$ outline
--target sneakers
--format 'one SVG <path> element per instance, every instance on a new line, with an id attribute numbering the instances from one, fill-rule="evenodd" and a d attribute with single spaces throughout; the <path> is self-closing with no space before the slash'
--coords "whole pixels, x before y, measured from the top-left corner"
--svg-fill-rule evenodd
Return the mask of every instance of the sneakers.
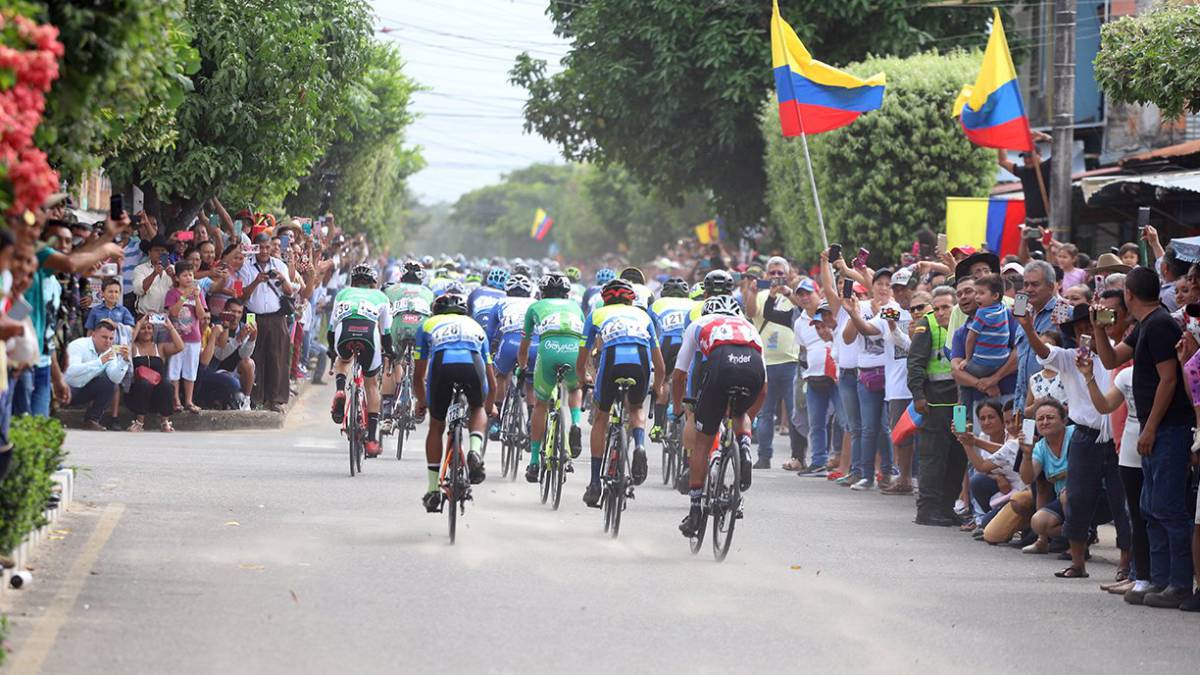
<path id="1" fill-rule="evenodd" d="M 810 466 L 805 470 L 797 472 L 797 475 L 801 477 L 827 477 L 830 472 L 823 466 Z"/>
<path id="2" fill-rule="evenodd" d="M 525 475 L 527 482 L 532 483 L 539 483 L 539 465 L 530 464 L 527 468 Z"/>
<path id="3" fill-rule="evenodd" d="M 583 497 L 583 500 L 586 505 L 591 508 L 599 508 L 599 505 L 601 493 L 601 487 L 599 483 L 590 483 L 585 490 Z"/>
<path id="4" fill-rule="evenodd" d="M 379 441 L 375 440 L 367 440 L 364 445 L 365 457 L 372 458 L 378 457 L 381 453 L 381 447 Z"/>
<path id="5" fill-rule="evenodd" d="M 859 482 L 862 478 L 858 473 L 852 471 L 852 472 L 843 476 L 835 481 L 838 486 L 845 487 L 850 487 Z"/>
<path id="6" fill-rule="evenodd" d="M 331 406 L 331 418 L 335 424 L 342 424 L 344 419 L 346 393 L 343 391 L 339 391 L 334 394 Z"/>
<path id="7" fill-rule="evenodd" d="M 237 396 L 238 396 L 238 410 L 243 411 L 251 411 L 251 400 L 250 396 L 239 392 Z"/>
<path id="8" fill-rule="evenodd" d="M 437 490 L 433 490 L 424 494 L 421 501 L 428 513 L 436 513 L 440 511 L 443 497 L 441 492 Z"/>
<path id="9" fill-rule="evenodd" d="M 683 519 L 679 525 L 679 530 L 685 537 L 690 539 L 698 534 L 702 526 L 702 510 L 701 505 L 697 503 L 693 503 L 687 516 Z"/>
<path id="10" fill-rule="evenodd" d="M 1150 607 L 1161 608 L 1178 609 L 1183 602 L 1192 598 L 1193 594 L 1191 589 L 1175 586 L 1170 586 L 1158 592 L 1150 592 L 1145 595 L 1143 600 L 1143 604 Z"/>
<path id="11" fill-rule="evenodd" d="M 470 483 L 474 485 L 482 483 L 487 478 L 483 461 L 477 453 L 473 451 L 468 451 L 467 458 L 468 470 Z"/>
<path id="12" fill-rule="evenodd" d="M 746 491 L 751 487 L 752 481 L 752 469 L 750 452 L 748 447 L 742 447 L 740 450 L 741 456 L 740 471 L 741 469 L 740 482 L 740 487 L 741 491 Z"/>
<path id="13" fill-rule="evenodd" d="M 853 491 L 869 491 L 873 489 L 874 485 L 870 479 L 864 478 L 850 486 Z"/>
<path id="14" fill-rule="evenodd" d="M 577 425 L 572 425 L 569 431 L 568 445 L 571 459 L 578 458 L 581 453 L 582 442 L 581 439 L 581 428 Z"/>
<path id="15" fill-rule="evenodd" d="M 634 485 L 640 485 L 645 481 L 648 472 L 646 451 L 642 448 L 635 448 L 633 455 L 631 473 Z"/>
<path id="16" fill-rule="evenodd" d="M 1196 593 L 1189 598 L 1183 601 L 1179 606 L 1179 610 L 1190 612 L 1200 612 L 1200 593 Z"/>
<path id="17" fill-rule="evenodd" d="M 909 495 L 913 494 L 914 490 L 912 485 L 895 481 L 885 486 L 881 486 L 880 494 L 892 496 L 903 495 Z"/>
<path id="18" fill-rule="evenodd" d="M 835 469 L 828 472 L 825 478 L 830 481 L 835 481 L 839 480 L 845 476 L 840 470 Z"/>
<path id="19" fill-rule="evenodd" d="M 662 441 L 664 435 L 664 431 L 661 426 L 656 424 L 650 430 L 649 435 L 652 442 L 658 443 Z"/>

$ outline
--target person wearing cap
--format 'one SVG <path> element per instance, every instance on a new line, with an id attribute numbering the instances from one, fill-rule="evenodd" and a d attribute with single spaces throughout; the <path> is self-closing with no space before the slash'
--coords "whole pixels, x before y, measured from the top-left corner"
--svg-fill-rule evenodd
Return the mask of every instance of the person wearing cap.
<path id="1" fill-rule="evenodd" d="M 745 316 L 759 328 L 763 343 L 763 357 L 767 373 L 767 394 L 757 419 L 758 458 L 754 465 L 754 469 L 770 469 L 773 452 L 776 418 L 782 403 L 787 411 L 785 419 L 794 456 L 798 453 L 802 456 L 801 436 L 795 430 L 789 418 L 794 407 L 794 382 L 798 354 L 791 321 L 775 322 L 764 317 L 763 311 L 770 299 L 773 309 L 790 313 L 794 306 L 789 299 L 791 292 L 788 286 L 790 266 L 786 259 L 776 255 L 767 261 L 766 276 L 771 285 L 769 293 L 760 292 L 756 284 L 743 284 Z"/>
<path id="2" fill-rule="evenodd" d="M 777 308 L 775 295 L 768 297 L 763 309 L 764 322 L 790 326 L 793 331 L 797 353 L 797 376 L 793 380 L 793 406 L 790 410 L 789 438 L 792 443 L 792 457 L 782 465 L 784 470 L 808 474 L 810 466 L 804 461 L 811 430 L 808 418 L 807 401 L 805 390 L 805 373 L 808 368 L 807 345 L 814 338 L 812 322 L 820 320 L 814 318 L 821 299 L 812 278 L 802 277 L 788 299 L 795 307 L 786 311 Z M 823 468 L 827 457 L 827 453 L 811 463 L 816 468 Z M 797 330 L 808 326 L 807 339 L 801 337 Z M 784 291 L 780 291 L 780 297 L 785 297 Z M 831 314 L 826 306 L 825 315 Z M 826 418 L 829 410 L 825 410 Z"/>
<path id="3" fill-rule="evenodd" d="M 915 293 L 911 290 L 913 275 L 911 268 L 899 268 L 891 277 L 892 296 L 901 308 L 898 313 L 880 313 L 870 323 L 870 327 L 881 332 L 884 339 L 885 353 L 885 398 L 889 423 L 888 429 L 894 428 L 910 405 L 912 396 L 907 384 L 907 357 L 911 342 L 909 328 L 912 322 L 918 320 L 929 311 L 931 299 L 928 293 L 919 292 Z M 909 435 L 902 444 L 893 446 L 895 462 L 899 472 L 899 479 L 881 486 L 880 493 L 887 495 L 909 495 L 913 493 L 912 480 L 914 438 Z"/>
<path id="4" fill-rule="evenodd" d="M 289 340 L 288 317 L 284 312 L 283 297 L 292 295 L 294 289 L 290 283 L 288 267 L 278 258 L 270 256 L 270 235 L 259 232 L 254 241 L 258 248 L 253 258 L 247 258 L 237 276 L 243 287 L 241 298 L 247 312 L 255 314 L 258 334 L 253 354 L 256 377 L 253 397 L 260 407 L 278 411 L 289 402 Z"/>
<path id="5" fill-rule="evenodd" d="M 106 431 L 105 427 L 100 423 L 101 416 L 109 408 L 116 390 L 114 386 L 122 381 L 129 368 L 128 347 L 114 346 L 116 327 L 109 319 L 102 319 L 97 323 L 90 336 L 80 337 L 68 344 L 67 351 L 69 365 L 64 374 L 67 383 L 71 389 L 71 400 L 76 404 L 88 404 L 83 428 L 93 431 Z"/>
<path id="6" fill-rule="evenodd" d="M 136 308 L 139 314 L 157 314 L 163 312 L 166 295 L 173 286 L 172 269 L 165 258 L 170 245 L 166 237 L 157 234 L 152 240 L 142 242 L 141 248 L 147 259 L 134 270 L 133 279 L 133 292 L 138 297 Z"/>
<path id="7" fill-rule="evenodd" d="M 809 466 L 798 470 L 798 475 L 805 477 L 825 477 L 835 468 L 836 462 L 831 462 L 829 424 L 831 413 L 845 427 L 837 381 L 836 347 L 833 335 L 839 311 L 834 310 L 826 299 L 831 294 L 836 298 L 832 282 L 822 284 L 822 295 L 818 295 L 810 279 L 804 279 L 793 294 L 801 308 L 792 324 L 798 350 L 805 355 L 800 361 L 800 377 L 803 381 L 810 452 Z M 832 274 L 826 274 L 824 278 L 832 279 Z M 829 270 L 826 263 L 822 269 Z"/>
<path id="8" fill-rule="evenodd" d="M 1023 284 L 1024 266 L 1015 261 L 1011 261 L 1004 264 L 1001 269 L 1001 275 L 1005 283 L 1005 294 L 1010 298 L 1014 296 L 1016 291 L 1020 290 Z"/>
<path id="9" fill-rule="evenodd" d="M 1071 565 L 1055 574 L 1060 578 L 1087 578 L 1086 563 L 1088 540 L 1102 501 L 1106 497 L 1112 519 L 1116 527 L 1118 548 L 1126 555 L 1130 549 L 1131 526 L 1124 504 L 1124 493 L 1119 474 L 1111 420 L 1096 409 L 1089 393 L 1089 379 L 1103 392 L 1112 387 L 1112 371 L 1099 359 L 1093 359 L 1090 377 L 1086 378 L 1077 365 L 1079 359 L 1091 359 L 1092 348 L 1103 350 L 1103 346 L 1090 344 L 1095 332 L 1089 305 L 1074 306 L 1071 317 L 1059 327 L 1065 333 L 1073 333 L 1080 346 L 1069 349 L 1045 344 L 1036 331 L 1032 315 L 1028 313 L 1017 318 L 1040 364 L 1058 372 L 1067 396 L 1070 421 L 1075 428 L 1069 443 L 1066 485 L 1067 499 L 1063 534 L 1069 541 Z M 1107 336 L 1100 336 L 1096 342 L 1107 342 Z M 1107 361 L 1115 367 L 1117 362 Z"/>

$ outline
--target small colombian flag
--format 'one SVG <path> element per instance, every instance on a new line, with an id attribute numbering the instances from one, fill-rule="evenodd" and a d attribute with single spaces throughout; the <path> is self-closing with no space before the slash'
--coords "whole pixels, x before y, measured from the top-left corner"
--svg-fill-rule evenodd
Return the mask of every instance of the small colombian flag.
<path id="1" fill-rule="evenodd" d="M 695 227 L 694 230 L 697 238 L 701 244 L 709 244 L 720 239 L 721 237 L 719 225 L 716 219 L 711 219 Z"/>
<path id="2" fill-rule="evenodd" d="M 553 219 L 548 215 L 544 209 L 540 208 L 536 210 L 534 221 L 530 233 L 530 237 L 540 242 L 548 234 L 553 224 Z"/>

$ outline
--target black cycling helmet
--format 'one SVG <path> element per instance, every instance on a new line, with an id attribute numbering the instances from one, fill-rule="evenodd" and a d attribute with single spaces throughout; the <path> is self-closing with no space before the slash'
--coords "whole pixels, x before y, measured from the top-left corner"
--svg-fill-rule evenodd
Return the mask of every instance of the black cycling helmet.
<path id="1" fill-rule="evenodd" d="M 644 285 L 646 281 L 644 273 L 639 268 L 630 266 L 621 270 L 619 277 L 633 284 L 640 284 Z"/>
<path id="2" fill-rule="evenodd" d="M 378 277 L 375 269 L 371 266 L 364 264 L 359 264 L 352 269 L 350 275 L 350 280 L 351 286 L 363 284 L 368 285 L 373 288 L 378 286 Z"/>
<path id="3" fill-rule="evenodd" d="M 567 298 L 571 289 L 571 283 L 569 279 L 565 274 L 558 272 L 551 272 L 543 276 L 539 282 L 539 288 L 543 298 Z"/>
<path id="4" fill-rule="evenodd" d="M 724 270 L 713 270 L 706 275 L 703 281 L 705 295 L 710 297 L 716 295 L 726 295 L 732 293 L 735 285 L 734 280 L 731 274 Z"/>
<path id="5" fill-rule="evenodd" d="M 529 265 L 522 263 L 515 263 L 512 268 L 511 273 L 512 276 L 518 276 L 518 275 L 532 278 L 532 274 Z"/>
<path id="6" fill-rule="evenodd" d="M 435 299 L 432 305 L 432 311 L 434 315 L 447 314 L 467 315 L 468 311 L 466 298 L 458 294 L 449 293 L 442 295 Z"/>
<path id="7" fill-rule="evenodd" d="M 666 280 L 661 287 L 660 297 L 668 297 L 687 298 L 690 290 L 688 283 L 683 279 L 678 277 L 674 277 Z"/>
<path id="8" fill-rule="evenodd" d="M 632 305 L 636 298 L 636 294 L 631 283 L 624 279 L 620 278 L 616 278 L 606 284 L 601 291 L 601 295 L 605 305 L 618 304 Z"/>
<path id="9" fill-rule="evenodd" d="M 418 284 L 423 283 L 425 276 L 424 270 L 420 263 L 414 260 L 405 261 L 402 274 L 400 280 L 403 283 Z"/>

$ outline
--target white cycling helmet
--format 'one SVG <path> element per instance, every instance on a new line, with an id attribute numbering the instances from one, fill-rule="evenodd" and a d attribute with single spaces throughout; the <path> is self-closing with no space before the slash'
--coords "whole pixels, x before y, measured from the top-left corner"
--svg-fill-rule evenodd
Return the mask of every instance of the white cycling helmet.
<path id="1" fill-rule="evenodd" d="M 731 316 L 744 316 L 740 305 L 732 295 L 718 295 L 707 298 L 704 302 L 702 311 L 703 315 L 716 314 Z"/>

